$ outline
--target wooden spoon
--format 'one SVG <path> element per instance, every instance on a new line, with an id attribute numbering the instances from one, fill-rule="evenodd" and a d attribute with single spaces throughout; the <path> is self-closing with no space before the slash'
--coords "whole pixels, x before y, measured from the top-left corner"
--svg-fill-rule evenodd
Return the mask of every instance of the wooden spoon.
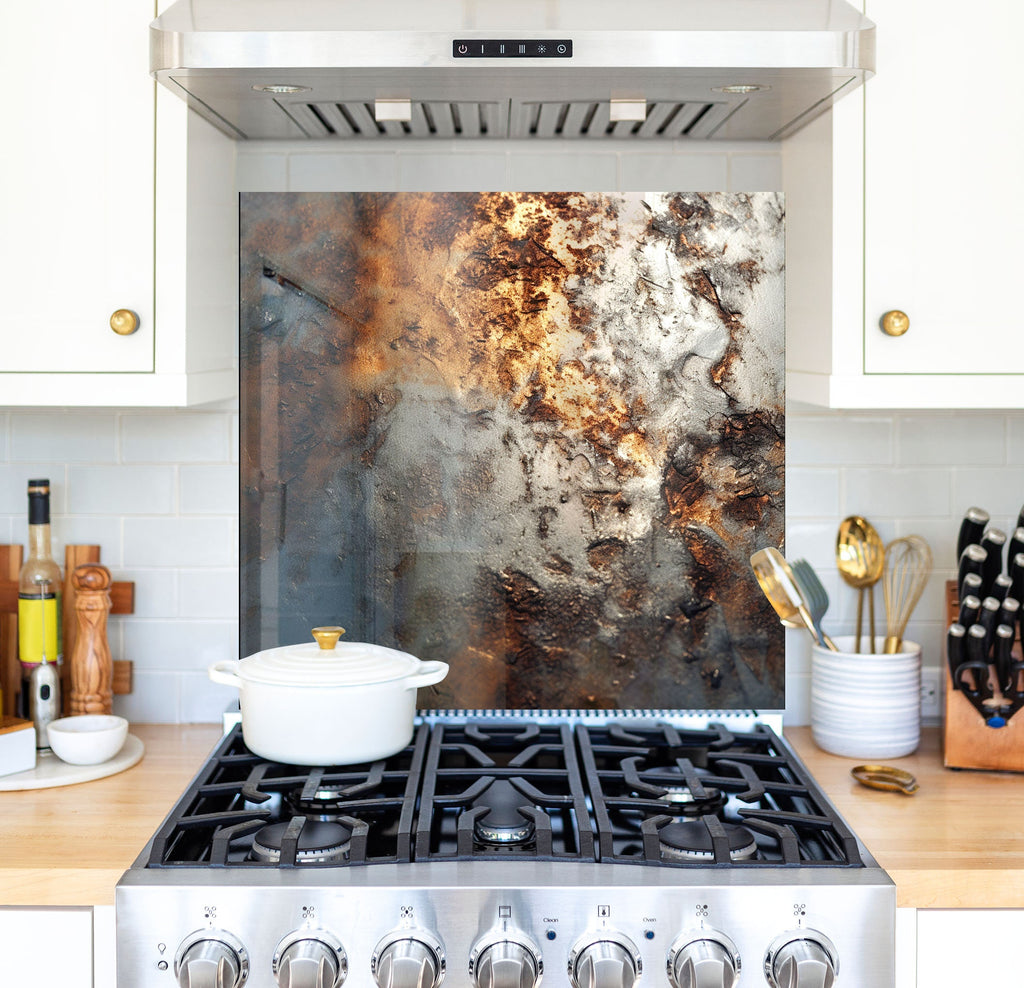
<path id="1" fill-rule="evenodd" d="M 883 542 L 876 529 L 862 516 L 849 516 L 842 521 L 839 528 L 836 545 L 836 558 L 838 571 L 846 583 L 859 591 L 857 611 L 857 622 L 855 652 L 859 652 L 863 623 L 863 605 L 865 590 L 868 596 L 870 633 L 869 652 L 875 653 L 875 628 L 873 587 L 883 575 L 885 551 Z"/>

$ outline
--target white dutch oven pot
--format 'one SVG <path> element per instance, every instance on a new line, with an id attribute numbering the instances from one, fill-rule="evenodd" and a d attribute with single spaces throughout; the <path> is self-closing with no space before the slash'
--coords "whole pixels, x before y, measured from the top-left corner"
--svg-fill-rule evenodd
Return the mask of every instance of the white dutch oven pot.
<path id="1" fill-rule="evenodd" d="M 353 764 L 379 759 L 398 752 L 412 740 L 417 688 L 438 683 L 448 674 L 448 664 L 438 661 L 423 661 L 407 653 L 371 644 L 337 641 L 344 628 L 314 628 L 315 643 L 279 647 L 256 653 L 239 661 L 217 662 L 207 670 L 212 681 L 239 688 L 243 739 L 252 752 L 271 760 L 304 766 Z"/>

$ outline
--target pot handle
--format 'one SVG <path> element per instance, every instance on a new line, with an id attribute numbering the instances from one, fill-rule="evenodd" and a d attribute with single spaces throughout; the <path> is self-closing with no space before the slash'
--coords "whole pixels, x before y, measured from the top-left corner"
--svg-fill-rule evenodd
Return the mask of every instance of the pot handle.
<path id="1" fill-rule="evenodd" d="M 240 688 L 242 681 L 235 671 L 238 666 L 238 662 L 231 660 L 223 660 L 209 666 L 208 671 L 209 678 L 213 681 L 221 684 Z"/>
<path id="2" fill-rule="evenodd" d="M 419 672 L 407 678 L 404 685 L 408 689 L 417 689 L 424 686 L 433 685 L 443 680 L 448 675 L 449 667 L 447 663 L 439 661 L 425 661 L 421 663 Z"/>

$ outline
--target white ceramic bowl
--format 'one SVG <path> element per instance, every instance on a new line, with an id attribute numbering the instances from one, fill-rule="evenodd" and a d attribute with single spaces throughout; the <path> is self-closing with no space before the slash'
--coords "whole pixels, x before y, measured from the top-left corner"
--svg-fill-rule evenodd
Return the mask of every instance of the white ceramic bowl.
<path id="1" fill-rule="evenodd" d="M 59 719 L 48 724 L 48 739 L 53 752 L 63 761 L 76 765 L 90 765 L 103 763 L 115 756 L 123 747 L 127 737 L 128 721 L 120 716 L 87 714 Z"/>

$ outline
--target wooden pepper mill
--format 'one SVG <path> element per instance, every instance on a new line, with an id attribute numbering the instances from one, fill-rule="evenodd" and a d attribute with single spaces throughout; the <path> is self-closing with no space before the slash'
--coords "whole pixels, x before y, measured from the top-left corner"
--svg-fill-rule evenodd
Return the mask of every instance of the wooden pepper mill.
<path id="1" fill-rule="evenodd" d="M 107 620 L 111 605 L 111 575 L 105 566 L 93 562 L 76 566 L 72 574 L 72 583 L 75 593 L 74 603 L 77 629 L 70 661 L 70 679 L 69 710 L 71 715 L 90 714 L 110 714 L 112 710 L 112 689 L 113 667 L 107 635 Z"/>

